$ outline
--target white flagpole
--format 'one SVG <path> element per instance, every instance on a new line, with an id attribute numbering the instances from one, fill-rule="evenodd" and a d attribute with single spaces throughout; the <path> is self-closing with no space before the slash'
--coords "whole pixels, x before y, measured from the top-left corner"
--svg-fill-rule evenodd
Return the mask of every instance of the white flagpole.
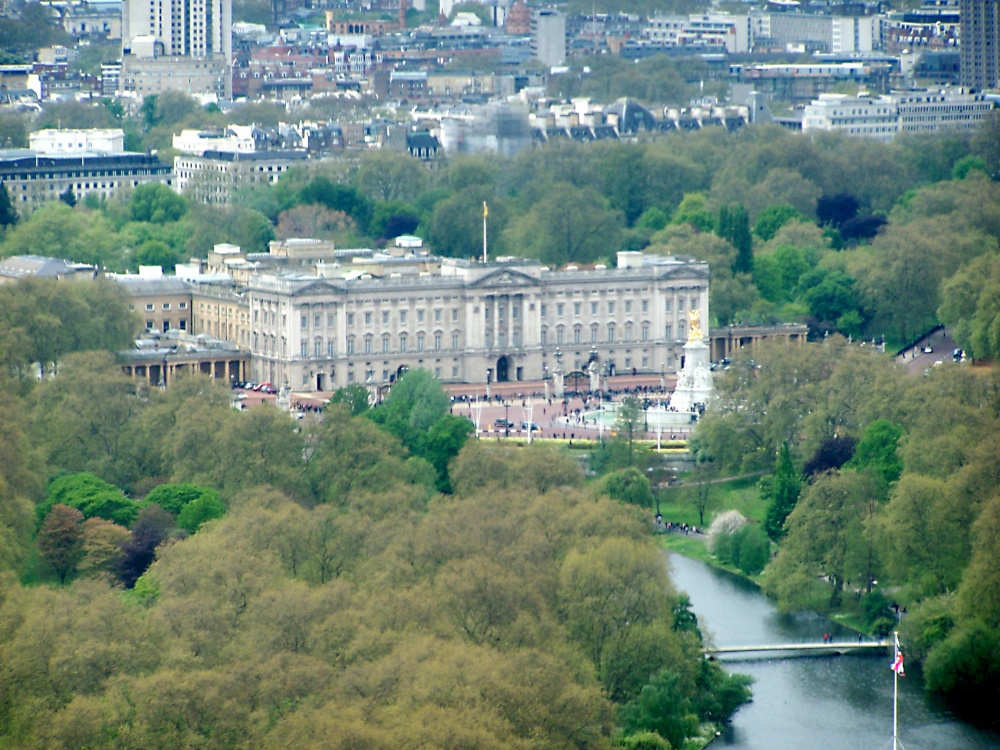
<path id="1" fill-rule="evenodd" d="M 488 211 L 487 204 L 484 200 L 483 207 L 483 261 L 485 265 L 488 261 L 487 246 L 487 223 Z"/>
<path id="2" fill-rule="evenodd" d="M 893 750 L 898 750 L 898 737 L 897 733 L 898 721 L 898 683 L 899 673 L 895 666 L 899 653 L 898 631 L 894 631 L 894 649 L 893 660 L 894 666 L 893 670 L 894 674 L 894 694 L 893 717 Z"/>

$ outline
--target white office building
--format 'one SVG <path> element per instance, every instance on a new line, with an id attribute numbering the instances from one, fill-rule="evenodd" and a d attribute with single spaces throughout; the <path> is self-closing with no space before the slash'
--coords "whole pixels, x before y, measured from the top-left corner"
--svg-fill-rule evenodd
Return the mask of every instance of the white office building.
<path id="1" fill-rule="evenodd" d="M 901 92 L 875 98 L 864 96 L 853 97 L 835 94 L 823 94 L 804 109 L 803 131 L 835 131 L 887 141 L 892 140 L 897 133 L 911 133 L 930 132 L 946 128 L 976 130 L 996 104 L 982 95 L 946 90 Z"/>
<path id="2" fill-rule="evenodd" d="M 232 97 L 232 0 L 124 0 L 122 10 L 123 69 L 119 89 L 144 96 L 174 90 L 195 94 L 208 94 L 227 99 Z"/>
<path id="3" fill-rule="evenodd" d="M 750 51 L 751 45 L 750 20 L 748 16 L 722 13 L 709 13 L 684 16 L 654 16 L 649 19 L 647 25 L 643 30 L 643 36 L 656 44 L 685 47 L 712 46 L 723 47 L 729 53 L 744 53 Z"/>
<path id="4" fill-rule="evenodd" d="M 560 66 L 566 61 L 568 47 L 567 39 L 566 16 L 560 12 L 548 9 L 534 11 L 531 18 L 531 55 L 549 67 Z"/>
<path id="5" fill-rule="evenodd" d="M 38 154 L 44 156 L 65 154 L 102 153 L 121 153 L 125 152 L 124 141 L 124 131 L 120 129 L 46 129 L 29 133 L 29 148 Z"/>

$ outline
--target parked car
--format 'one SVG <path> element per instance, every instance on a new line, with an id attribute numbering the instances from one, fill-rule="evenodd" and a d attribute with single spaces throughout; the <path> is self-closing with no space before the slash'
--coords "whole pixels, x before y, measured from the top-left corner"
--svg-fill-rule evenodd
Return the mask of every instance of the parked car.
<path id="1" fill-rule="evenodd" d="M 521 429 L 527 431 L 529 430 L 534 431 L 538 431 L 539 429 L 538 425 L 533 422 L 521 422 L 520 425 Z"/>
<path id="2" fill-rule="evenodd" d="M 508 420 L 504 418 L 499 418 L 495 420 L 494 425 L 495 429 L 510 429 L 514 425 Z"/>

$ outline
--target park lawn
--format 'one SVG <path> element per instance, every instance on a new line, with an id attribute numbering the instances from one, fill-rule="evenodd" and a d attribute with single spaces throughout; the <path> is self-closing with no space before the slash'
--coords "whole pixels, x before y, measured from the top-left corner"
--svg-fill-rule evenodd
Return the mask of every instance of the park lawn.
<path id="1" fill-rule="evenodd" d="M 690 480 L 690 475 L 680 475 L 687 482 L 680 486 L 664 488 L 659 493 L 659 510 L 665 521 L 708 527 L 715 515 L 723 511 L 733 509 L 754 522 L 762 523 L 766 515 L 766 505 L 761 499 L 756 485 L 761 476 L 755 475 L 712 484 L 703 525 L 701 521 L 695 503 L 696 487 Z"/>
<path id="2" fill-rule="evenodd" d="M 664 533 L 657 537 L 659 544 L 665 549 L 708 564 L 715 564 L 702 537 L 694 537 L 678 533 Z"/>

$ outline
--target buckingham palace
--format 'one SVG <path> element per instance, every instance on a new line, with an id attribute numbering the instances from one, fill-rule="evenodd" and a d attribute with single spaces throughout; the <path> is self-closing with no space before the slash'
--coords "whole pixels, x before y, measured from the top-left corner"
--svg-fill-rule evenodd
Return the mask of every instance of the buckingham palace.
<path id="1" fill-rule="evenodd" d="M 615 269 L 601 266 L 552 270 L 533 260 L 511 259 L 482 263 L 451 259 L 426 258 L 418 265 L 388 266 L 380 272 L 345 271 L 343 266 L 311 274 L 255 273 L 247 285 L 253 379 L 302 391 L 329 392 L 356 382 L 370 387 L 390 384 L 406 368 L 426 368 L 445 383 L 485 383 L 544 379 L 559 365 L 566 372 L 585 370 L 594 361 L 603 373 L 672 373 L 680 369 L 690 310 L 697 309 L 701 320 L 709 320 L 708 264 L 691 258 L 620 251 Z"/>

